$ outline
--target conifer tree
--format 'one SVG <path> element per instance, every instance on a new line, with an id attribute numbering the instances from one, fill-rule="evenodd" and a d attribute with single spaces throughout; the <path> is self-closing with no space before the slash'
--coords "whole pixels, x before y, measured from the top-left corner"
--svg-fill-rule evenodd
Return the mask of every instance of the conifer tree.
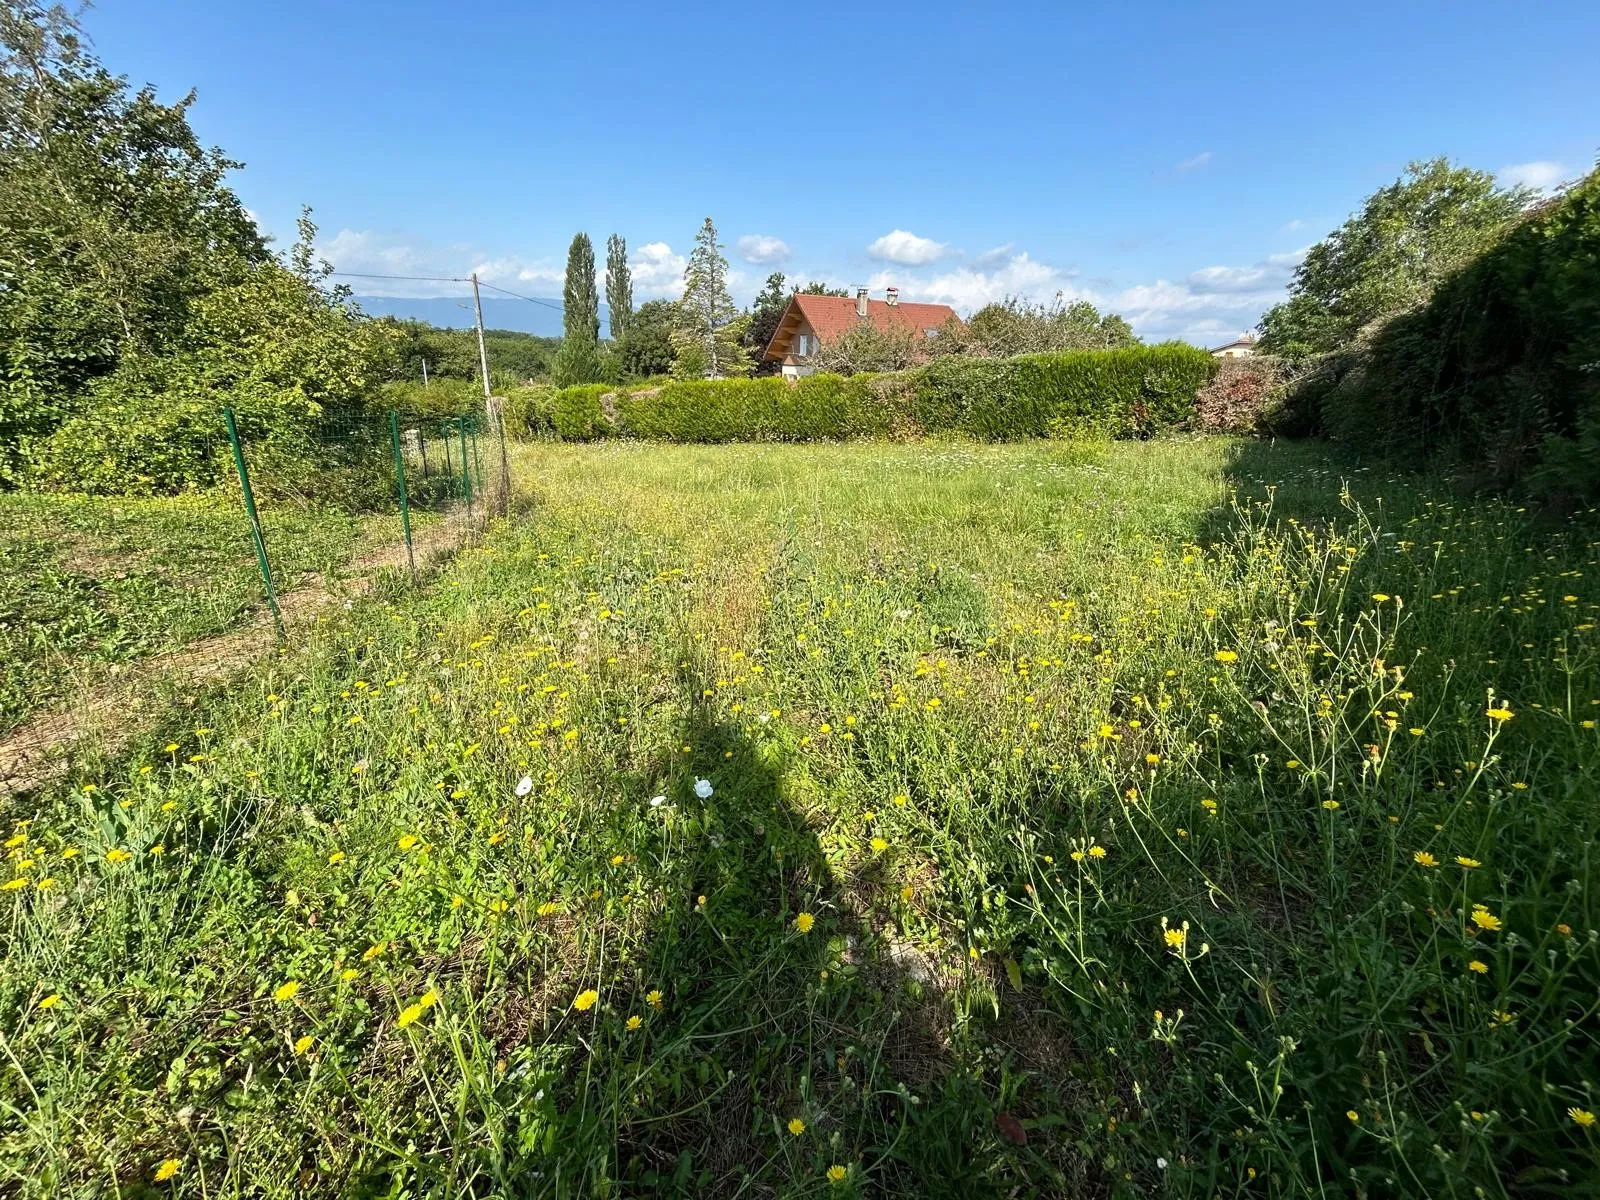
<path id="1" fill-rule="evenodd" d="M 746 374 L 749 369 L 749 355 L 740 342 L 745 322 L 737 320 L 738 314 L 727 287 L 728 266 L 712 220 L 708 215 L 698 233 L 685 270 L 685 290 L 679 305 L 681 326 L 674 334 L 674 373 L 681 376 L 702 375 L 714 378 Z"/>

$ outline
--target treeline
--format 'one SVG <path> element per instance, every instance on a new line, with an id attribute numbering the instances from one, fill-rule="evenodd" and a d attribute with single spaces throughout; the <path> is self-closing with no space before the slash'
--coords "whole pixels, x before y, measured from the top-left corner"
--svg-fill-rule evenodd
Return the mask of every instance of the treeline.
<path id="1" fill-rule="evenodd" d="M 1211 379 L 1217 363 L 1207 352 L 1181 343 L 1105 350 L 1081 350 L 1011 357 L 949 356 L 898 373 L 813 374 L 791 384 L 777 377 L 675 380 L 647 387 L 617 388 L 602 384 L 521 388 L 509 396 L 513 430 L 525 436 L 554 435 L 569 440 L 627 437 L 683 442 L 806 441 L 955 434 L 996 441 L 1051 437 L 1144 437 L 1194 424 L 1197 392 Z"/>
<path id="2" fill-rule="evenodd" d="M 1272 391 L 1287 424 L 1384 455 L 1455 460 L 1469 479 L 1488 486 L 1521 486 L 1543 496 L 1583 500 L 1600 496 L 1600 170 L 1553 197 L 1539 200 L 1523 188 L 1500 188 L 1491 175 L 1436 161 L 1414 164 L 1405 177 L 1369 197 L 1362 210 L 1311 250 L 1292 283 L 1290 298 L 1263 317 L 1263 345 L 1278 361 L 1254 367 L 1283 377 Z"/>
<path id="3" fill-rule="evenodd" d="M 551 366 L 551 381 L 560 386 L 593 383 L 623 384 L 665 377 L 681 380 L 757 376 L 776 372 L 776 364 L 763 363 L 763 355 L 793 294 L 847 296 L 849 291 L 819 282 L 792 285 L 782 272 L 772 273 L 748 310 L 738 310 L 727 288 L 728 266 L 713 220 L 705 218 L 686 265 L 684 295 L 677 301 L 653 300 L 635 310 L 625 238 L 613 233 L 607 243 L 605 294 L 610 317 L 608 341 L 601 338 L 595 250 L 587 233 L 576 234 L 569 248 L 563 297 L 564 333 Z M 980 308 L 968 322 L 950 321 L 937 339 L 918 337 L 908 328 L 883 329 L 865 322 L 822 347 L 818 361 L 823 370 L 843 374 L 903 370 L 940 357 L 1000 357 L 1078 349 L 1105 349 L 1136 345 L 1139 340 L 1123 317 L 1101 313 L 1089 302 L 1038 304 L 1012 297 Z"/>

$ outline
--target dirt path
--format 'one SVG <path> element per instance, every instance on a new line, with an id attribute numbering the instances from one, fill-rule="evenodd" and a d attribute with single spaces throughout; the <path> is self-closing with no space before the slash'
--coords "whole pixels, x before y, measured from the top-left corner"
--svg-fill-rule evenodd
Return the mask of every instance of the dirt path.
<path id="1" fill-rule="evenodd" d="M 271 614 L 264 610 L 236 629 L 191 643 L 176 651 L 152 658 L 74 702 L 71 707 L 40 713 L 0 740 L 0 799 L 26 792 L 66 772 L 74 745 L 91 738 L 101 749 L 119 750 L 148 725 L 148 699 L 156 682 L 165 679 L 196 687 L 221 679 L 271 652 L 276 642 Z M 339 601 L 366 594 L 384 568 L 405 569 L 409 560 L 403 540 L 379 546 L 350 561 L 349 574 L 334 590 L 319 576 L 278 596 L 286 637 L 291 640 L 311 625 L 322 611 Z M 465 510 L 454 510 L 436 523 L 414 533 L 413 547 L 419 571 L 460 546 L 479 521 L 470 524 Z"/>

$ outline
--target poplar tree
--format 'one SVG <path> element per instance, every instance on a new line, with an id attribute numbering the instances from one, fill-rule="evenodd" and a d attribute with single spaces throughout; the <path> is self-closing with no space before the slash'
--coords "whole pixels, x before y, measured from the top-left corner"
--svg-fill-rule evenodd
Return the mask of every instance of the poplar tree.
<path id="1" fill-rule="evenodd" d="M 627 334 L 633 313 L 631 275 L 628 264 L 625 239 L 616 233 L 608 238 L 607 264 L 605 286 L 609 317 L 610 335 L 613 341 L 619 341 Z"/>
<path id="2" fill-rule="evenodd" d="M 599 381 L 601 377 L 599 349 L 599 321 L 593 246 L 587 234 L 579 232 L 570 245 L 563 292 L 563 338 L 553 366 L 555 380 L 563 386 Z"/>
<path id="3" fill-rule="evenodd" d="M 717 378 L 748 373 L 749 355 L 741 344 L 744 322 L 740 320 L 727 286 L 728 267 L 712 220 L 708 215 L 698 233 L 685 270 L 685 290 L 679 305 L 681 326 L 673 335 L 675 375 L 701 375 Z"/>

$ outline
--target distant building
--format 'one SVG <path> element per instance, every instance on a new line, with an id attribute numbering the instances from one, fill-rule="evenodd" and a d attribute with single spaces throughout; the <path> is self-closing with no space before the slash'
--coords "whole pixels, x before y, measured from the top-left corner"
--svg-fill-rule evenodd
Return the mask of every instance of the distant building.
<path id="1" fill-rule="evenodd" d="M 1230 343 L 1212 349 L 1208 352 L 1213 356 L 1220 358 L 1237 358 L 1253 356 L 1256 352 L 1257 339 L 1251 333 L 1245 333 Z"/>
<path id="2" fill-rule="evenodd" d="M 889 289 L 887 300 L 869 300 L 867 288 L 860 288 L 854 301 L 847 296 L 829 296 L 794 293 L 763 355 L 763 361 L 779 362 L 784 378 L 795 379 L 816 371 L 815 359 L 822 347 L 858 325 L 869 322 L 879 330 L 906 329 L 923 338 L 935 338 L 948 320 L 957 319 L 954 310 L 946 304 L 899 303 L 897 289 Z"/>

